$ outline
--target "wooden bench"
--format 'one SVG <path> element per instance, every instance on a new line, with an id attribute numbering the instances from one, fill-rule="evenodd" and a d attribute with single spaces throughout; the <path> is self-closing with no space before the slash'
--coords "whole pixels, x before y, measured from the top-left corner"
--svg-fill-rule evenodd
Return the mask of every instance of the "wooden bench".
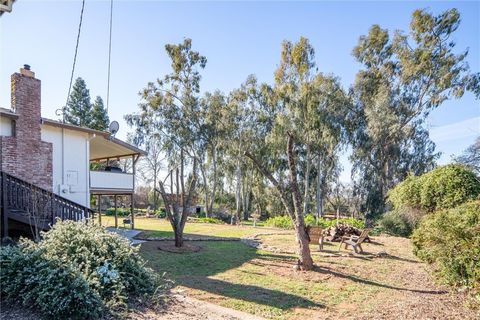
<path id="1" fill-rule="evenodd" d="M 339 252 L 343 243 L 344 245 L 345 243 L 345 249 L 348 249 L 349 244 L 354 249 L 355 253 L 363 253 L 363 249 L 362 249 L 361 245 L 365 240 L 368 236 L 370 229 L 364 229 L 360 235 L 361 236 L 350 235 L 352 236 L 343 236 L 341 242 L 340 241 Z"/>
<path id="2" fill-rule="evenodd" d="M 319 251 L 322 251 L 323 249 L 323 244 L 324 240 L 323 233 L 323 229 L 319 227 L 315 227 L 309 226 L 305 229 L 307 229 L 307 233 L 309 238 L 309 243 L 318 243 L 319 245 Z"/>

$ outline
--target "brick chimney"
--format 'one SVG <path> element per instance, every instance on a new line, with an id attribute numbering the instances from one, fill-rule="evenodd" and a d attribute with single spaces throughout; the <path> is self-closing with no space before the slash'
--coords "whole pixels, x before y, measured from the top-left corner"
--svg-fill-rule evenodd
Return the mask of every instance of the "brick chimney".
<path id="1" fill-rule="evenodd" d="M 11 77 L 11 103 L 13 111 L 18 115 L 15 126 L 15 136 L 0 136 L 1 151 L 1 169 L 6 172 L 35 185 L 48 190 L 52 191 L 52 144 L 41 140 L 41 81 L 35 78 L 35 73 L 31 71 L 29 65 L 25 65 L 21 68 L 19 73 L 14 73 Z"/>
<path id="2" fill-rule="evenodd" d="M 13 110 L 19 117 L 16 125 L 18 140 L 28 139 L 41 140 L 41 81 L 35 78 L 35 73 L 31 71 L 29 65 L 24 65 L 24 67 L 20 69 L 20 72 L 12 74 L 11 79 L 11 105 Z"/>

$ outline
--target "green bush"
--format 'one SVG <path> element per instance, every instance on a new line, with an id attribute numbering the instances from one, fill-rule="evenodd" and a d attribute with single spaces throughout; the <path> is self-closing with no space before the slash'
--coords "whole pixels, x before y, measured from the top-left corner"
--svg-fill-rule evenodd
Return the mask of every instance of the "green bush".
<path id="1" fill-rule="evenodd" d="M 266 226 L 279 228 L 286 229 L 293 229 L 293 225 L 291 220 L 289 216 L 277 216 L 268 219 L 264 222 Z M 336 219 L 332 220 L 328 220 L 323 218 L 317 220 L 315 216 L 311 214 L 307 214 L 304 218 L 305 224 L 307 226 L 318 226 L 323 228 L 327 228 L 331 226 L 336 225 L 337 221 Z M 338 220 L 338 224 L 344 224 L 352 226 L 361 229 L 365 228 L 364 222 L 360 220 L 352 218 L 343 218 Z"/>
<path id="2" fill-rule="evenodd" d="M 393 210 L 384 214 L 378 223 L 378 228 L 380 232 L 384 232 L 391 235 L 403 236 L 404 237 L 409 236 L 413 230 L 413 229 L 408 220 L 399 210 Z"/>
<path id="3" fill-rule="evenodd" d="M 130 215 L 131 211 L 131 209 L 129 208 L 117 208 L 117 216 L 126 216 Z M 109 208 L 105 211 L 105 215 L 110 216 L 114 216 L 115 214 L 115 208 Z"/>
<path id="4" fill-rule="evenodd" d="M 277 216 L 268 218 L 265 222 L 265 225 L 269 227 L 273 227 L 285 229 L 293 229 L 293 225 L 290 217 L 286 215 L 284 216 Z"/>
<path id="5" fill-rule="evenodd" d="M 459 164 L 452 164 L 439 167 L 419 177 L 410 176 L 391 190 L 388 194 L 388 198 L 396 210 L 405 207 L 415 208 L 428 212 L 433 212 L 440 209 L 446 209 L 453 208 L 467 201 L 476 199 L 480 193 L 480 182 L 477 178 L 474 173 L 464 166 Z"/>
<path id="6" fill-rule="evenodd" d="M 436 272 L 440 278 L 447 284 L 459 287 L 465 287 L 471 289 L 476 299 L 476 304 L 480 307 L 480 203 L 475 201 L 471 201 L 455 208 L 436 212 L 425 217 L 413 233 L 412 238 L 415 253 L 419 258 L 432 264 L 436 267 Z"/>
<path id="7" fill-rule="evenodd" d="M 447 209 L 455 207 L 470 200 L 474 200 L 480 195 L 480 182 L 477 178 L 474 173 L 462 165 L 456 164 L 452 164 L 435 169 L 422 177 L 420 197 L 421 207 L 431 212 L 441 209 Z"/>
<path id="8" fill-rule="evenodd" d="M 155 216 L 158 218 L 165 218 L 166 216 L 166 210 L 163 208 L 160 209 L 155 211 Z"/>
<path id="9" fill-rule="evenodd" d="M 96 319 L 102 314 L 103 308 L 101 299 L 98 294 L 90 290 L 87 280 L 76 271 L 68 267 L 63 266 L 60 261 L 47 259 L 42 256 L 42 250 L 31 250 L 19 247 L 8 246 L 0 248 L 0 273 L 1 293 L 4 298 L 10 299 L 23 305 L 29 307 L 33 306 L 52 318 L 61 319 Z"/>
<path id="10" fill-rule="evenodd" d="M 384 214 L 378 222 L 377 221 L 376 227 L 379 232 L 384 232 L 388 234 L 393 235 L 405 237 L 410 236 L 412 232 L 417 226 L 420 221 L 425 214 L 422 210 L 416 209 L 409 207 L 402 207 L 397 209 L 394 209 Z"/>
<path id="11" fill-rule="evenodd" d="M 127 306 L 130 297 L 135 297 L 136 301 L 150 299 L 158 287 L 159 280 L 154 271 L 145 267 L 145 262 L 138 253 L 138 247 L 132 247 L 128 241 L 117 234 L 109 232 L 100 227 L 72 221 L 58 221 L 49 232 L 43 233 L 43 240 L 37 243 L 27 240 L 21 240 L 18 250 L 26 254 L 32 254 L 45 263 L 39 263 L 37 272 L 48 279 L 57 277 L 56 281 L 63 281 L 61 276 L 70 281 L 72 286 L 76 286 L 80 288 L 78 292 L 74 290 L 69 291 L 60 286 L 58 292 L 53 285 L 50 289 L 38 292 L 33 305 L 44 311 L 49 307 L 50 296 L 65 295 L 66 301 L 75 300 L 80 301 L 84 294 L 94 299 L 89 304 L 94 306 L 95 299 L 99 300 L 103 310 L 113 313 L 122 312 Z M 12 283 L 12 286 L 41 286 L 44 278 L 28 278 L 30 270 L 24 269 L 25 274 L 16 278 L 12 276 L 16 271 L 6 271 L 2 270 L 2 288 L 4 283 Z M 91 311 L 80 309 L 81 305 L 67 305 L 58 307 L 60 313 L 82 314 Z M 5 291 L 7 296 L 16 298 L 12 291 Z M 6 260 L 5 265 L 15 267 Z M 92 317 L 96 317 L 96 308 Z M 2 258 L 2 268 L 4 263 Z"/>

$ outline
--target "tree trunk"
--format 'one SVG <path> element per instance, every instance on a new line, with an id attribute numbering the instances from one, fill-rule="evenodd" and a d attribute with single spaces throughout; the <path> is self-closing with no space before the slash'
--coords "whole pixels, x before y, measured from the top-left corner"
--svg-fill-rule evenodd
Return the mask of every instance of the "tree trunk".
<path id="1" fill-rule="evenodd" d="M 294 222 L 297 242 L 299 247 L 299 265 L 302 270 L 313 270 L 313 262 L 308 243 L 308 236 L 305 227 L 304 218 L 302 209 L 300 192 L 298 188 L 297 175 L 294 152 L 293 147 L 294 143 L 292 134 L 288 134 L 287 147 L 287 152 L 290 183 L 290 188 L 292 195 L 295 213 L 295 220 Z"/>
<path id="2" fill-rule="evenodd" d="M 311 165 L 310 163 L 311 151 L 310 153 L 310 148 L 307 144 L 306 164 L 306 171 L 304 181 L 304 187 L 303 208 L 303 213 L 304 217 L 307 213 L 308 215 L 309 205 L 309 182 Z"/>
<path id="3" fill-rule="evenodd" d="M 154 183 L 153 194 L 154 202 L 153 207 L 154 215 L 156 214 L 157 208 L 157 198 L 156 187 L 157 183 L 156 168 L 154 170 Z M 148 202 L 148 193 L 147 195 L 147 204 Z"/>
<path id="4" fill-rule="evenodd" d="M 208 187 L 208 183 L 205 170 L 204 164 L 201 164 L 200 167 L 200 172 L 201 170 L 204 186 L 204 201 L 205 211 L 205 215 L 208 219 L 209 215 L 209 197 L 208 192 L 209 194 Z"/>
<path id="5" fill-rule="evenodd" d="M 251 185 L 251 180 L 248 174 L 249 174 L 249 170 L 246 170 L 242 185 L 241 187 L 242 191 L 242 196 L 243 206 L 242 204 L 243 210 L 243 218 L 244 220 L 248 220 L 249 216 L 250 199 Z"/>
<path id="6" fill-rule="evenodd" d="M 217 186 L 217 166 L 216 161 L 217 155 L 216 148 L 214 145 L 212 148 L 212 157 L 213 173 L 212 190 L 210 198 L 210 205 L 208 209 L 208 210 L 211 216 L 213 213 L 213 207 L 215 199 Z"/>
<path id="7" fill-rule="evenodd" d="M 240 159 L 237 159 L 236 178 L 236 214 L 235 219 L 236 217 L 236 223 L 239 223 L 240 218 L 241 206 L 241 176 Z"/>
<path id="8" fill-rule="evenodd" d="M 179 230 L 179 228 L 178 227 L 174 229 L 175 245 L 175 247 L 182 247 L 183 245 L 183 231 Z"/>
<path id="9" fill-rule="evenodd" d="M 280 196 L 282 202 L 293 222 L 295 227 L 296 240 L 298 245 L 298 252 L 299 258 L 298 262 L 300 269 L 307 270 L 313 270 L 313 262 L 308 244 L 308 237 L 305 226 L 301 202 L 301 196 L 298 187 L 293 149 L 293 138 L 289 133 L 287 143 L 287 151 L 290 180 L 289 186 L 284 186 L 278 182 L 276 178 L 250 153 L 246 152 L 245 155 L 252 160 L 254 164 L 261 173 L 274 185 Z"/>

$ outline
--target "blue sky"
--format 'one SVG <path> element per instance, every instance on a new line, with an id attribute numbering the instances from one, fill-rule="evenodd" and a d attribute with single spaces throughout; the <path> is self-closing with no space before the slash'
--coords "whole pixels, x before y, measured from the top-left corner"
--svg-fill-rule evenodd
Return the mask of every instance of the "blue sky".
<path id="1" fill-rule="evenodd" d="M 110 104 L 109 119 L 120 121 L 121 127 L 118 137 L 124 138 L 128 130 L 122 115 L 136 111 L 139 98 L 137 94 L 147 83 L 169 72 L 169 62 L 164 50 L 165 44 L 181 42 L 185 36 L 193 39 L 193 47 L 208 58 L 207 66 L 203 73 L 202 90 L 211 91 L 217 89 L 227 92 L 238 86 L 250 74 L 256 74 L 260 81 L 272 82 L 274 70 L 279 60 L 280 42 L 285 39 L 295 41 L 301 36 L 308 37 L 316 50 L 316 60 L 320 71 L 334 74 L 340 77 L 345 88 L 350 86 L 359 67 L 350 54 L 360 35 L 365 34 L 372 24 L 379 24 L 382 28 L 407 30 L 412 12 L 417 8 L 428 8 L 435 14 L 452 7 L 460 9 L 462 24 L 454 37 L 460 49 L 469 48 L 469 63 L 473 71 L 480 72 L 480 1 L 462 2 L 361 1 L 319 2 L 193 2 L 125 1 L 114 0 L 114 13 Z M 55 110 L 65 104 L 74 51 L 81 1 L 38 1 L 18 0 L 13 7 L 13 12 L 4 14 L 0 19 L 0 107 L 10 107 L 10 75 L 25 63 L 30 64 L 37 77 L 42 80 L 42 116 L 56 119 Z M 86 2 L 75 77 L 80 76 L 86 80 L 92 96 L 99 95 L 106 97 L 107 77 L 109 1 L 87 1 Z M 448 102 L 430 114 L 429 122 L 432 138 L 443 153 L 440 163 L 449 162 L 451 154 L 458 154 L 469 145 L 480 132 L 480 106 L 471 94 L 466 94 L 462 99 Z M 344 155 L 343 160 L 345 171 L 341 179 L 348 181 L 349 165 Z"/>

